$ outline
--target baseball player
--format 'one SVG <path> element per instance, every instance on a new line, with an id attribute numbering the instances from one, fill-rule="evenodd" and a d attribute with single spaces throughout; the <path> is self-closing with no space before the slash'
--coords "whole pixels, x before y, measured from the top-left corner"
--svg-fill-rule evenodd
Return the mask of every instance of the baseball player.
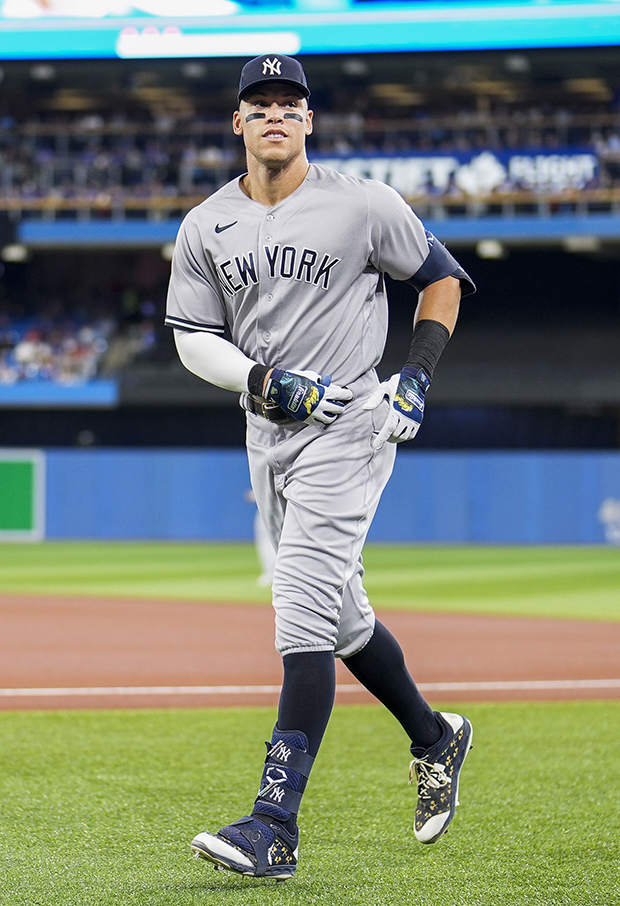
<path id="1" fill-rule="evenodd" d="M 435 843 L 448 828 L 458 803 L 459 775 L 473 736 L 470 722 L 461 715 L 434 712 L 422 697 L 407 670 L 399 643 L 374 616 L 363 585 L 362 547 L 394 461 L 397 443 L 413 438 L 420 426 L 435 367 L 455 325 L 461 295 L 476 290 L 469 277 L 393 189 L 377 181 L 352 178 L 308 161 L 304 144 L 314 121 L 305 74 L 299 61 L 282 55 L 264 55 L 243 66 L 232 128 L 244 140 L 248 170 L 189 212 L 180 229 L 173 260 L 165 323 L 174 329 L 179 356 L 189 370 L 217 386 L 236 391 L 247 414 L 247 446 L 251 478 L 258 506 L 277 553 L 273 582 L 277 648 L 283 659 L 283 687 L 256 799 L 250 813 L 215 832 L 200 832 L 190 844 L 196 855 L 242 875 L 286 879 L 295 873 L 298 856 L 297 813 L 334 703 L 336 656 L 341 658 L 356 678 L 393 713 L 411 739 L 410 780 L 418 785 L 413 833 L 421 843 Z M 418 295 L 410 353 L 400 372 L 381 384 L 374 370 L 384 351 L 388 321 L 385 275 L 410 283 Z M 232 341 L 221 336 L 227 324 Z"/>

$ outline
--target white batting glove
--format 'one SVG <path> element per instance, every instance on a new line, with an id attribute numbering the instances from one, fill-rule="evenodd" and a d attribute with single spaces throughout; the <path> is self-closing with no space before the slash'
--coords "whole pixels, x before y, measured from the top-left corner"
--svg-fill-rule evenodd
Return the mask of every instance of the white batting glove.
<path id="1" fill-rule="evenodd" d="M 269 379 L 265 395 L 267 399 L 277 403 L 289 416 L 310 425 L 331 425 L 343 411 L 344 405 L 354 397 L 351 391 L 331 382 L 331 376 L 323 376 L 313 371 L 296 371 L 273 369 Z"/>
<path id="2" fill-rule="evenodd" d="M 373 438 L 372 445 L 375 450 L 380 450 L 386 442 L 399 443 L 414 438 L 420 428 L 424 412 L 426 390 L 430 387 L 430 380 L 422 368 L 417 370 L 405 367 L 402 372 L 396 374 L 378 386 L 363 406 L 366 411 L 377 408 L 386 398 L 390 405 L 388 414 L 383 425 Z"/>

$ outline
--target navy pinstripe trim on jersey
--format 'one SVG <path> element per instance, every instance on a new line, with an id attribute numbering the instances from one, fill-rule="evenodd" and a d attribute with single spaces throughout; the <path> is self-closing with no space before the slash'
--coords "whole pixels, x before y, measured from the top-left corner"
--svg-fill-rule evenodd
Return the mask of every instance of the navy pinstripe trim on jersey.
<path id="1" fill-rule="evenodd" d="M 461 285 L 462 297 L 477 291 L 474 282 L 451 254 L 429 231 L 425 231 L 429 246 L 429 252 L 425 260 L 417 272 L 410 278 L 406 282 L 412 285 L 418 292 L 422 292 L 428 286 L 448 276 L 452 276 L 458 279 Z"/>
<path id="2" fill-rule="evenodd" d="M 200 331 L 216 333 L 224 333 L 224 327 L 219 325 L 207 324 L 196 322 L 181 318 L 170 316 L 166 316 L 164 323 L 164 325 L 169 327 L 191 331 Z"/>

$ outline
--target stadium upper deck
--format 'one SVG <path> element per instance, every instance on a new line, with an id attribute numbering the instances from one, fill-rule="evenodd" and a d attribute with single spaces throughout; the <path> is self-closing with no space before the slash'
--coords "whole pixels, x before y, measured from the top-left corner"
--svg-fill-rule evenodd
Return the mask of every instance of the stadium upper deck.
<path id="1" fill-rule="evenodd" d="M 620 238 L 620 57 L 613 48 L 506 53 L 405 54 L 307 58 L 305 63 L 312 86 L 317 128 L 310 144 L 311 155 L 347 171 L 390 181 L 428 220 L 451 218 L 447 238 L 471 244 L 488 236 L 495 219 L 505 241 L 556 240 L 566 230 L 612 240 Z M 0 112 L 0 208 L 17 227 L 17 238 L 36 244 L 75 242 L 64 220 L 99 221 L 96 230 L 80 230 L 81 241 L 123 244 L 132 241 L 155 245 L 173 239 L 181 215 L 244 168 L 242 148 L 228 126 L 234 102 L 237 60 L 201 61 L 6 63 Z M 550 228 L 548 220 L 557 216 L 561 220 Z M 112 220 L 116 230 L 103 229 Z"/>

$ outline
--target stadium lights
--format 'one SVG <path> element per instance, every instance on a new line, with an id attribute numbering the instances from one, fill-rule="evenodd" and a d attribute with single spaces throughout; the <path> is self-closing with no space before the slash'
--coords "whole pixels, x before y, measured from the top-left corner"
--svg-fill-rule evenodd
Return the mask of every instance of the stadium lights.
<path id="1" fill-rule="evenodd" d="M 41 63 L 33 66 L 30 70 L 30 75 L 33 80 L 43 82 L 53 80 L 56 76 L 56 68 L 50 64 L 45 63 Z"/>
<path id="2" fill-rule="evenodd" d="M 478 256 L 483 259 L 490 259 L 499 260 L 507 257 L 508 252 L 505 246 L 497 240 L 481 240 L 476 245 L 476 252 Z"/>
<path id="3" fill-rule="evenodd" d="M 342 61 L 341 67 L 343 72 L 347 75 L 360 77 L 368 75 L 369 69 L 368 64 L 361 58 L 353 57 L 351 58 L 347 58 Z"/>
<path id="4" fill-rule="evenodd" d="M 517 74 L 528 73 L 531 68 L 531 63 L 527 56 L 515 53 L 507 55 L 504 59 L 504 67 L 510 72 Z"/>
<path id="5" fill-rule="evenodd" d="M 565 251 L 575 253 L 589 253 L 600 251 L 601 243 L 599 237 L 592 235 L 576 235 L 572 236 L 568 235 L 562 239 L 562 245 Z"/>
<path id="6" fill-rule="evenodd" d="M 181 66 L 181 72 L 186 78 L 197 79 L 204 77 L 207 73 L 207 69 L 206 65 L 200 62 L 190 62 Z"/>
<path id="7" fill-rule="evenodd" d="M 12 243 L 3 247 L 0 252 L 0 257 L 4 262 L 11 263 L 23 263 L 29 260 L 30 256 L 30 251 L 26 246 L 20 243 Z"/>

